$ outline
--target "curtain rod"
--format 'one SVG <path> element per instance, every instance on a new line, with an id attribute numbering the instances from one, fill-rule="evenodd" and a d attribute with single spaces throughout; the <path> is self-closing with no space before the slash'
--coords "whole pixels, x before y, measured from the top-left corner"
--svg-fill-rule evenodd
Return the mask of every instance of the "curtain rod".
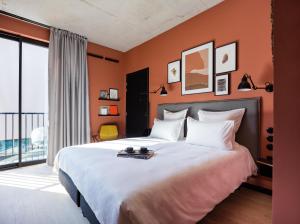
<path id="1" fill-rule="evenodd" d="M 51 26 L 28 19 L 27 18 L 16 15 L 2 10 L 0 10 L 0 14 L 2 14 L 19 20 L 39 26 L 43 28 L 50 29 L 51 27 Z M 87 53 L 88 56 L 96 57 L 97 58 L 106 60 L 112 62 L 119 63 L 119 60 L 107 57 L 101 56 L 103 55 L 99 55 L 92 53 Z"/>
<path id="2" fill-rule="evenodd" d="M 45 24 L 37 22 L 33 20 L 27 19 L 27 18 L 16 15 L 2 10 L 0 10 L 0 14 L 6 15 L 7 16 L 12 17 L 19 20 L 29 23 L 39 26 L 44 28 L 49 29 L 52 27 Z"/>
<path id="3" fill-rule="evenodd" d="M 101 59 L 112 62 L 117 63 L 119 63 L 119 60 L 113 58 L 105 57 L 104 56 L 92 53 L 89 53 L 88 51 L 87 55 L 93 57 L 100 59 Z"/>

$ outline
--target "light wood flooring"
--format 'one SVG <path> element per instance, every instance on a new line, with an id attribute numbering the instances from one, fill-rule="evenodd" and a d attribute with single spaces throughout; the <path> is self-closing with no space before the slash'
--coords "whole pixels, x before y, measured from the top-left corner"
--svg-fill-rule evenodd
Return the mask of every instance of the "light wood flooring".
<path id="1" fill-rule="evenodd" d="M 202 220 L 198 224 L 272 224 L 272 196 L 262 193 L 243 187 L 237 190 L 231 195 L 221 203 L 210 213 Z"/>

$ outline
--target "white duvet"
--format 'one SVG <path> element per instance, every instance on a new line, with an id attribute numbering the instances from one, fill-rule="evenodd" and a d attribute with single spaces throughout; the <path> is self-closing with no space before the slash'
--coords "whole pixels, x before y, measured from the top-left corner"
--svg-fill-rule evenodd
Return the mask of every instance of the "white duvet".
<path id="1" fill-rule="evenodd" d="M 256 166 L 249 152 L 245 147 L 236 144 L 233 151 L 225 151 L 188 144 L 183 141 L 179 142 L 169 142 L 162 140 L 150 138 L 132 138 L 70 147 L 60 150 L 55 160 L 55 167 L 64 171 L 69 175 L 95 214 L 101 224 L 132 223 L 194 223 L 200 220 L 220 202 L 224 199 L 245 181 L 250 176 L 256 172 Z M 150 149 L 155 151 L 155 156 L 148 160 L 144 160 L 129 158 L 121 158 L 116 156 L 118 151 L 128 146 L 146 146 Z"/>

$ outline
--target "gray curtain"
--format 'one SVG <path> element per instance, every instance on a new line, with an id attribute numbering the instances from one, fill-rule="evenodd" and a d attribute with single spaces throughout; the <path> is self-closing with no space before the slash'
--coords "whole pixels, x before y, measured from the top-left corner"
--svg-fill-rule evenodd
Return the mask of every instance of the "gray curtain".
<path id="1" fill-rule="evenodd" d="M 87 39 L 76 34 L 66 31 L 54 28 L 51 28 L 50 32 L 49 53 L 49 128 L 48 155 L 47 162 L 49 165 L 53 165 L 54 159 L 58 151 L 62 148 L 68 146 L 86 143 L 90 141 L 89 99 L 88 88 L 87 55 Z"/>

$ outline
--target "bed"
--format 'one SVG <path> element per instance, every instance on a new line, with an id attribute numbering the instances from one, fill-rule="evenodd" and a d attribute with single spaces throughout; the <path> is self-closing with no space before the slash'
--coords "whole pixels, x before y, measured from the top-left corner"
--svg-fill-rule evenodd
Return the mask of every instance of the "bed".
<path id="1" fill-rule="evenodd" d="M 188 115 L 194 117 L 199 109 L 214 110 L 227 110 L 241 108 L 246 108 L 246 112 L 236 138 L 238 143 L 234 145 L 234 150 L 230 151 L 213 150 L 208 147 L 202 147 L 188 144 L 184 141 L 174 142 L 150 137 L 122 139 L 114 141 L 96 143 L 65 148 L 58 153 L 55 163 L 59 173 L 59 178 L 69 193 L 74 202 L 81 207 L 83 213 L 91 223 L 111 224 L 122 223 L 194 223 L 200 220 L 218 204 L 243 183 L 247 178 L 256 172 L 255 160 L 258 154 L 259 142 L 259 122 L 260 98 L 252 98 L 250 99 L 170 104 L 163 104 L 158 106 L 158 117 L 160 118 L 164 109 L 174 111 L 189 108 Z M 156 155 L 148 160 L 117 158 L 116 153 L 127 146 L 146 146 L 150 149 L 155 151 Z"/>

